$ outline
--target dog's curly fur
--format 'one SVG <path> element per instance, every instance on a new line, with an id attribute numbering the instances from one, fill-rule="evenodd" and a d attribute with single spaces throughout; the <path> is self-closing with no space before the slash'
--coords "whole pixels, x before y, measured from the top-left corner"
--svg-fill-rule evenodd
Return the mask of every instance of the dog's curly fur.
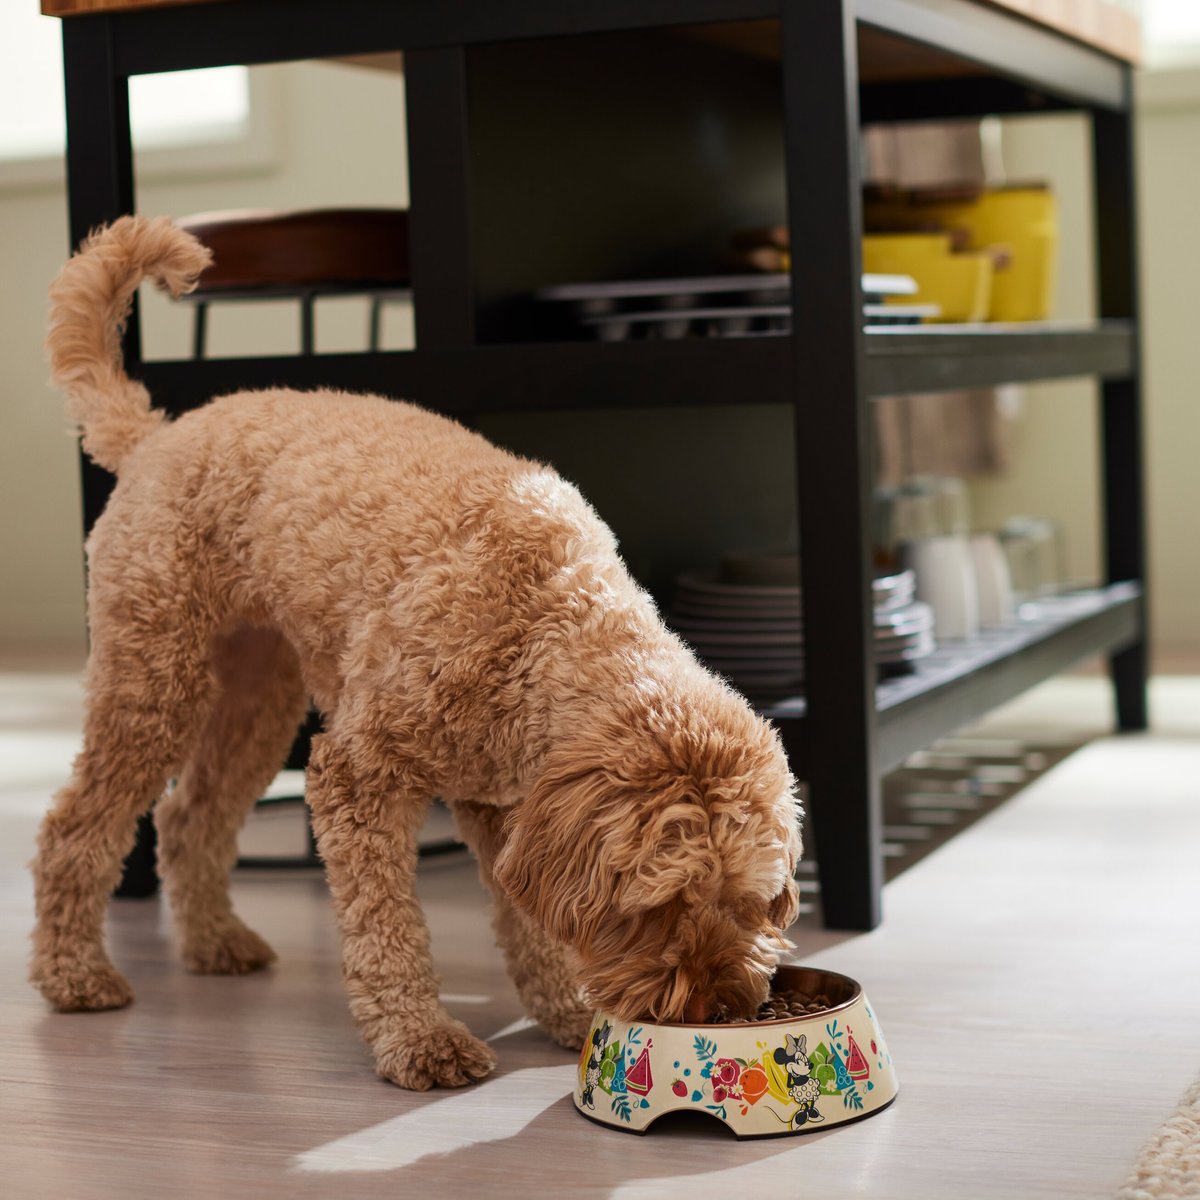
<path id="1" fill-rule="evenodd" d="M 577 492 L 548 467 L 512 456 L 446 418 L 378 397 L 276 390 L 229 395 L 169 422 L 120 365 L 119 334 L 137 284 L 146 276 L 177 294 L 194 285 L 208 252 L 165 219 L 124 218 L 91 237 L 54 283 L 48 347 L 53 371 L 92 458 L 120 479 L 89 541 L 91 639 L 84 746 L 39 835 L 32 979 L 56 1009 L 120 1007 L 133 994 L 104 951 L 104 912 L 140 815 L 156 803 L 161 866 L 188 965 L 198 972 L 244 973 L 270 963 L 273 951 L 232 913 L 227 888 L 239 824 L 284 757 L 311 694 L 326 719 L 312 753 L 306 791 L 344 940 L 344 973 L 353 1012 L 385 1078 L 414 1089 L 476 1081 L 494 1066 L 494 1053 L 440 1007 L 425 923 L 415 895 L 416 839 L 430 796 L 446 799 L 495 899 L 495 930 L 526 1008 L 561 1043 L 577 1047 L 586 1033 L 589 1000 L 624 1016 L 675 1020 L 712 1004 L 749 1014 L 764 996 L 795 907 L 800 808 L 778 736 L 736 693 L 701 667 L 626 573 L 610 532 Z"/>

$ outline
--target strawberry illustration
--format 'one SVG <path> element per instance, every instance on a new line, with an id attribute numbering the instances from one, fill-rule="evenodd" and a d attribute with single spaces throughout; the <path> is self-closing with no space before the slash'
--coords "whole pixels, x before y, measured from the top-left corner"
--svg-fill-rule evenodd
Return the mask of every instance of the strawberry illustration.
<path id="1" fill-rule="evenodd" d="M 676 1079 L 672 1086 L 672 1090 L 677 1096 L 682 1098 L 687 1096 L 688 1092 L 688 1087 L 682 1080 Z"/>

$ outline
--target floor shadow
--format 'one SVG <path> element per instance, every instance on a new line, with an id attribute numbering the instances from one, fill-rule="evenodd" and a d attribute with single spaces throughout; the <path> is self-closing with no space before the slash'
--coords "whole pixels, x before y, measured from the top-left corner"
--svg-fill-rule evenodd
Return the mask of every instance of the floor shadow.
<path id="1" fill-rule="evenodd" d="M 629 1185 L 646 1185 L 649 1192 L 656 1192 L 655 1183 L 669 1180 L 683 1192 L 702 1196 L 706 1176 L 734 1172 L 796 1149 L 801 1142 L 814 1142 L 828 1135 L 829 1130 L 804 1136 L 739 1140 L 722 1122 L 699 1114 L 672 1114 L 662 1117 L 644 1136 L 603 1128 L 585 1120 L 575 1111 L 570 1093 L 565 1095 L 538 1114 L 514 1136 L 474 1144 L 443 1153 L 434 1153 L 401 1167 L 352 1174 L 386 1180 L 397 1195 L 464 1195 L 521 1189 L 526 1193 L 611 1197 Z M 553 1177 L 539 1172 L 551 1146 L 556 1170 L 566 1156 L 572 1164 L 570 1177 Z"/>

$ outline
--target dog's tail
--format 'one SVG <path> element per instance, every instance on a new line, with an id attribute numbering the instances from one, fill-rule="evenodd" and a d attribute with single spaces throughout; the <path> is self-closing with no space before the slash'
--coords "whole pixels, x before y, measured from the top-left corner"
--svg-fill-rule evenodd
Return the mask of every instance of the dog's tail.
<path id="1" fill-rule="evenodd" d="M 147 388 L 126 376 L 121 356 L 121 338 L 137 286 L 147 277 L 176 296 L 194 289 L 197 278 L 212 259 L 209 250 L 165 218 L 150 219 L 126 216 L 91 234 L 62 270 L 50 289 L 51 308 L 46 346 L 54 384 L 66 392 L 68 414 L 83 437 L 83 448 L 98 465 L 115 472 L 131 449 L 166 420 L 164 412 L 152 408 Z"/>

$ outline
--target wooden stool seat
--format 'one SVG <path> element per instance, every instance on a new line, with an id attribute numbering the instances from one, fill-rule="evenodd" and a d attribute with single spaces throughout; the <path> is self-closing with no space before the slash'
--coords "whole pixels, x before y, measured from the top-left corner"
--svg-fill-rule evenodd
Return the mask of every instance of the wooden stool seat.
<path id="1" fill-rule="evenodd" d="M 381 301 L 410 287 L 409 214 L 404 208 L 349 208 L 310 210 L 235 210 L 195 214 L 176 221 L 212 251 L 214 263 L 203 273 L 194 292 L 183 298 L 195 304 L 194 356 L 201 359 L 205 352 L 207 307 L 210 302 L 293 297 L 301 301 L 301 348 L 304 355 L 313 353 L 313 304 L 319 295 L 364 295 L 371 296 L 370 349 L 378 349 Z"/>

